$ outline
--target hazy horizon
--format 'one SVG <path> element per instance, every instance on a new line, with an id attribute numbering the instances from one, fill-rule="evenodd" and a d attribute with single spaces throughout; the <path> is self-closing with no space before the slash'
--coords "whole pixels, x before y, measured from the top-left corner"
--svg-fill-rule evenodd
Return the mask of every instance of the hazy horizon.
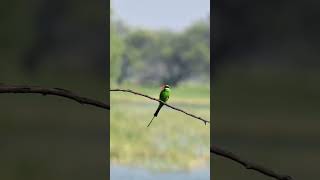
<path id="1" fill-rule="evenodd" d="M 111 6 L 111 7 L 117 18 L 119 18 L 127 24 L 134 27 L 140 27 L 154 30 L 163 29 L 167 29 L 173 31 L 180 31 L 191 25 L 193 23 L 198 20 L 207 18 L 210 13 L 210 1 L 208 0 L 189 1 L 177 0 L 161 0 L 163 1 L 147 0 L 132 1 L 126 0 L 113 0 Z M 180 5 L 183 4 L 183 6 Z"/>

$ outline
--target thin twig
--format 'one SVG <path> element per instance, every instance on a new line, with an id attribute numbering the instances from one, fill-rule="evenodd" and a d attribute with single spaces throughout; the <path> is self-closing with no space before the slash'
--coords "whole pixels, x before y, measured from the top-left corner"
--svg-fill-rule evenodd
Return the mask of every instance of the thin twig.
<path id="1" fill-rule="evenodd" d="M 34 86 L 22 86 L 10 85 L 6 85 L 0 84 L 0 94 L 3 93 L 31 93 L 36 94 L 49 95 L 58 96 L 73 100 L 81 104 L 86 104 L 105 109 L 110 109 L 110 106 L 102 102 L 84 97 L 77 95 L 71 91 L 59 88 L 45 88 Z"/>
<path id="2" fill-rule="evenodd" d="M 125 90 L 126 89 L 110 89 L 110 91 L 114 91 L 114 92 L 118 91 L 123 92 L 127 92 L 137 95 L 142 96 L 155 101 L 161 102 L 166 106 L 175 110 L 181 112 L 185 114 L 201 121 L 204 122 L 205 126 L 208 122 L 209 123 L 211 122 L 200 117 L 193 114 L 192 114 L 180 109 L 166 103 L 160 100 L 149 96 L 129 89 Z"/>
<path id="3" fill-rule="evenodd" d="M 278 174 L 273 171 L 262 166 L 248 161 L 243 159 L 231 152 L 215 146 L 211 146 L 210 148 L 210 152 L 215 154 L 226 158 L 234 161 L 240 164 L 246 168 L 246 169 L 250 169 L 261 173 L 267 176 L 272 177 L 279 180 L 292 180 L 292 177 L 286 175 L 282 175 Z"/>

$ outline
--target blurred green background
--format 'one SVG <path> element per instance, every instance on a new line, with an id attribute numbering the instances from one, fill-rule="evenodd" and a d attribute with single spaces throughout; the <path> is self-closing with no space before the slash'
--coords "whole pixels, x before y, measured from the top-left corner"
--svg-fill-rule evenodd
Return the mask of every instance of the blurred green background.
<path id="1" fill-rule="evenodd" d="M 152 29 L 145 26 L 131 26 L 129 21 L 119 18 L 118 9 L 112 8 L 111 21 L 111 56 L 110 63 L 111 71 L 110 75 L 111 89 L 115 88 L 130 89 L 158 98 L 161 90 L 161 85 L 166 84 L 170 85 L 172 92 L 168 103 L 209 120 L 210 114 L 210 25 L 208 16 L 189 23 L 190 25 L 179 31 L 163 28 Z M 210 128 L 202 122 L 166 107 L 162 109 L 149 128 L 146 127 L 156 110 L 158 103 L 139 96 L 121 92 L 111 92 L 110 97 L 111 106 L 110 117 L 110 151 L 111 167 L 123 166 L 133 168 L 129 171 L 122 171 L 124 179 L 146 179 L 150 178 L 161 179 L 161 177 L 154 176 L 132 175 L 131 172 L 143 168 L 148 173 L 160 172 L 164 173 L 181 171 L 186 172 L 197 169 L 206 170 L 201 176 L 197 175 L 196 179 L 209 179 L 209 160 Z M 148 16 L 153 17 L 157 21 L 155 13 L 140 15 L 153 8 L 147 2 L 139 1 L 132 11 L 139 9 L 142 11 L 133 13 L 136 19 Z M 180 176 L 173 174 L 167 174 L 166 179 L 179 179 Z M 111 176 L 117 177 L 118 171 L 111 169 Z M 160 8 L 166 2 L 159 2 L 156 6 Z M 170 11 L 178 6 L 174 6 L 166 10 Z"/>
<path id="2" fill-rule="evenodd" d="M 317 165 L 320 147 L 318 141 L 320 134 L 319 130 L 320 108 L 320 76 L 318 42 L 319 23 L 315 23 L 319 16 L 319 1 L 294 2 L 290 1 L 258 1 L 246 0 L 242 1 L 230 0 L 216 1 L 214 5 L 213 14 L 215 39 L 213 40 L 215 67 L 211 106 L 213 110 L 211 128 L 211 143 L 221 146 L 237 154 L 243 158 L 258 163 L 279 173 L 289 175 L 296 179 L 302 179 L 315 180 L 319 179 L 319 169 Z M 212 178 L 216 179 L 231 180 L 235 179 L 242 180 L 269 180 L 273 179 L 251 170 L 247 170 L 237 163 L 212 154 L 211 159 Z"/>
<path id="3" fill-rule="evenodd" d="M 71 90 L 81 95 L 108 102 L 108 65 L 106 60 L 108 44 L 106 40 L 108 34 L 105 21 L 107 4 L 103 5 L 101 1 L 88 3 L 84 1 L 61 0 L 55 1 L 50 0 L 26 2 L 26 1 L 15 0 L 1 2 L 0 29 L 0 83 L 8 84 L 29 85 L 48 87 L 57 87 Z M 79 104 L 63 98 L 30 94 L 0 94 L 0 179 L 20 180 L 81 179 L 106 179 L 108 170 L 108 144 L 107 133 L 108 123 L 107 119 L 108 115 L 107 111 L 84 105 Z"/>

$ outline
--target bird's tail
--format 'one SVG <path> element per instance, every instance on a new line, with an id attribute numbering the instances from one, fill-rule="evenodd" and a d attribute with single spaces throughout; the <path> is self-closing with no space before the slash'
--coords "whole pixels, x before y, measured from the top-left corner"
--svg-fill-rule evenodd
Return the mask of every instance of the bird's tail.
<path id="1" fill-rule="evenodd" d="M 163 105 L 164 104 L 160 103 L 155 113 L 154 114 L 154 115 L 156 118 L 158 114 Z"/>
<path id="2" fill-rule="evenodd" d="M 155 113 L 154 114 L 153 118 L 152 119 L 147 126 L 148 127 L 149 127 L 155 117 L 157 117 L 158 114 L 163 105 L 164 104 L 160 103 Z"/>
<path id="3" fill-rule="evenodd" d="M 148 127 L 149 127 L 153 120 L 156 116 L 153 116 L 152 120 L 151 120 L 147 126 Z"/>

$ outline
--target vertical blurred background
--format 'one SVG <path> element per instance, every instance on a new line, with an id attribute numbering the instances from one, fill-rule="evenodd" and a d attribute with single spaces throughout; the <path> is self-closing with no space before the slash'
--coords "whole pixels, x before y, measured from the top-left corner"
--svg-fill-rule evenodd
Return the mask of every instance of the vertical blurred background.
<path id="1" fill-rule="evenodd" d="M 173 105 L 198 115 L 206 119 L 210 119 L 210 25 L 209 20 L 210 0 L 193 1 L 173 0 L 154 1 L 142 0 L 138 1 L 120 0 L 112 0 L 111 5 L 111 48 L 110 63 L 111 68 L 110 77 L 111 88 L 132 89 L 157 98 L 161 90 L 160 86 L 164 84 L 170 84 L 172 92 L 168 102 Z M 162 109 L 149 128 L 146 127 L 158 105 L 157 103 L 141 97 L 125 93 L 111 92 L 110 99 L 112 108 L 110 112 L 111 123 L 110 134 L 111 179 L 183 179 L 187 180 L 191 179 L 204 180 L 209 179 L 209 159 L 210 129 L 201 122 L 166 107 Z"/>
<path id="2" fill-rule="evenodd" d="M 107 76 L 109 72 L 107 51 L 108 47 L 107 37 L 109 33 L 106 20 L 108 19 L 108 2 L 101 1 L 45 0 L 28 1 L 16 0 L 8 1 L 1 1 L 0 26 L 0 83 L 9 84 L 18 84 L 65 88 L 85 96 L 107 101 L 109 96 L 107 90 L 109 86 Z M 105 111 L 82 105 L 57 97 L 44 97 L 39 95 L 19 94 L 0 94 L 0 179 L 21 179 L 25 180 L 32 179 L 103 179 L 107 178 L 108 167 L 107 126 L 109 122 L 105 119 L 109 116 Z"/>
<path id="3" fill-rule="evenodd" d="M 280 173 L 292 175 L 294 179 L 302 179 L 315 180 L 319 178 L 318 166 L 320 146 L 317 142 L 320 136 L 319 130 L 320 74 L 320 66 L 318 46 L 320 25 L 318 21 L 320 14 L 318 9 L 320 1 L 306 1 L 302 2 L 284 1 L 253 1 L 220 0 L 214 1 L 213 18 L 214 23 L 213 38 L 214 57 L 216 63 L 214 85 L 212 92 L 213 100 L 213 120 L 211 142 L 222 146 L 235 152 L 244 158 L 257 162 Z M 251 180 L 255 179 L 266 180 L 270 178 L 255 172 L 246 170 L 241 166 L 231 161 L 212 155 L 211 165 L 213 172 L 212 176 L 216 179 L 230 180 L 237 179 Z"/>

